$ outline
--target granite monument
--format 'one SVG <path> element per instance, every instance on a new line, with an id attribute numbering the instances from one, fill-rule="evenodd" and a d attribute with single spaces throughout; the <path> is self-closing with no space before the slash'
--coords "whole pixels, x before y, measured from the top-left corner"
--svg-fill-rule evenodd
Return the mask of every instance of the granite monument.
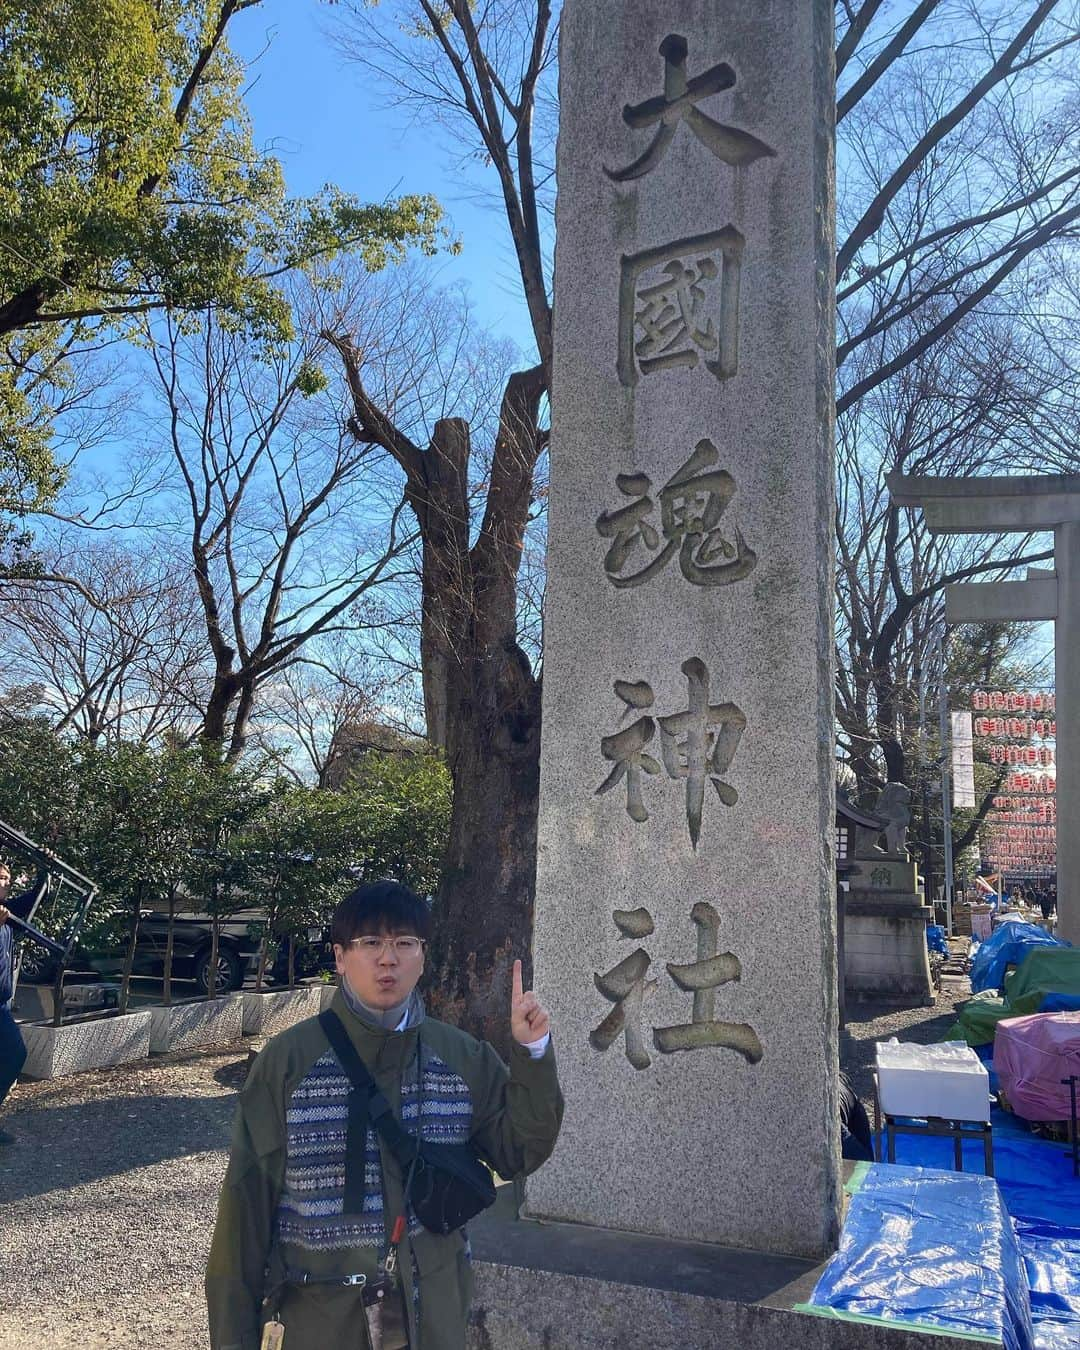
<path id="1" fill-rule="evenodd" d="M 752 6 L 714 0 L 566 0 L 562 21 L 550 512 L 535 977 L 554 1010 L 568 1113 L 557 1156 L 529 1183 L 527 1213 L 548 1219 L 815 1258 L 833 1244 L 838 1225 L 837 1032 L 833 835 L 833 102 L 831 6 L 824 0 L 763 0 Z"/>

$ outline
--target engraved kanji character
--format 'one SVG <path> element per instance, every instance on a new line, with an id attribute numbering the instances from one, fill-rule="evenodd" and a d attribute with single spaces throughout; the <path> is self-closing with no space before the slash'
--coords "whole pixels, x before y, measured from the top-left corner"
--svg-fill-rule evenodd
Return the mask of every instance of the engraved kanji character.
<path id="1" fill-rule="evenodd" d="M 686 803 L 688 824 L 692 845 L 696 849 L 701 827 L 705 780 L 707 775 L 720 799 L 726 806 L 733 806 L 738 800 L 737 790 L 721 778 L 734 759 L 746 722 L 746 717 L 734 703 L 709 704 L 709 672 L 700 658 L 690 658 L 681 668 L 688 681 L 688 707 L 686 711 L 658 719 L 661 736 L 661 754 L 665 768 L 672 779 L 686 779 Z"/>
<path id="2" fill-rule="evenodd" d="M 652 717 L 642 716 L 629 726 L 601 740 L 601 752 L 605 759 L 613 762 L 614 766 L 607 778 L 595 791 L 595 795 L 600 795 L 612 789 L 625 777 L 627 781 L 627 812 L 635 822 L 642 823 L 648 819 L 641 792 L 641 776 L 643 772 L 654 776 L 661 772 L 660 764 L 643 750 L 655 735 L 656 723 Z M 652 706 L 655 697 L 651 688 L 646 682 L 631 682 L 616 680 L 614 684 L 615 693 L 627 706 L 627 710 L 644 709 Z"/>
<path id="3" fill-rule="evenodd" d="M 744 237 L 730 224 L 718 230 L 652 248 L 621 258 L 619 330 L 617 366 L 621 382 L 627 387 L 635 385 L 639 376 L 674 367 L 696 367 L 700 360 L 720 381 L 732 377 L 738 370 L 738 310 Z"/>
<path id="4" fill-rule="evenodd" d="M 604 568 L 613 584 L 620 588 L 642 584 L 662 569 L 678 547 L 678 541 L 669 542 L 643 569 L 624 577 L 618 575 L 639 543 L 647 550 L 654 551 L 659 547 L 660 538 L 657 529 L 645 519 L 654 510 L 654 503 L 650 496 L 651 480 L 644 474 L 617 474 L 616 487 L 625 495 L 639 498 L 630 504 L 599 516 L 595 525 L 599 535 L 613 540 L 604 558 Z"/>
<path id="5" fill-rule="evenodd" d="M 717 955 L 719 916 L 712 904 L 697 902 L 690 913 L 697 928 L 697 961 L 685 964 L 667 963 L 666 970 L 680 990 L 693 993 L 692 1023 L 653 1029 L 653 1040 L 656 1048 L 662 1055 L 708 1047 L 728 1048 L 742 1054 L 750 1065 L 759 1062 L 763 1055 L 763 1048 L 755 1030 L 748 1024 L 715 1020 L 715 990 L 721 985 L 741 980 L 741 963 L 731 951 Z"/>
<path id="6" fill-rule="evenodd" d="M 680 567 L 688 582 L 703 586 L 726 585 L 746 577 L 756 565 L 757 555 L 748 545 L 736 525 L 734 544 L 724 538 L 717 524 L 737 489 L 734 480 L 726 470 L 710 469 L 720 458 L 715 445 L 707 439 L 701 439 L 691 456 L 660 491 L 662 532 L 668 541 L 681 540 Z"/>
<path id="7" fill-rule="evenodd" d="M 654 552 L 659 547 L 660 535 L 647 519 L 654 508 L 649 478 L 643 474 L 616 475 L 616 486 L 627 496 L 637 495 L 640 499 L 615 511 L 602 513 L 595 523 L 600 536 L 614 539 L 604 558 L 604 568 L 613 585 L 620 588 L 639 585 L 656 575 L 679 549 L 680 568 L 685 578 L 694 585 L 715 586 L 730 584 L 747 576 L 755 566 L 758 557 L 735 526 L 734 543 L 725 538 L 718 523 L 736 491 L 735 481 L 727 471 L 711 469 L 720 456 L 712 441 L 701 439 L 687 462 L 670 478 L 659 493 L 664 547 L 641 569 L 623 576 L 621 570 L 639 544 Z"/>
<path id="8" fill-rule="evenodd" d="M 630 164 L 619 170 L 604 169 L 607 176 L 617 183 L 633 180 L 651 171 L 662 158 L 673 138 L 679 123 L 684 121 L 696 137 L 714 155 L 731 166 L 740 166 L 766 156 L 775 156 L 775 151 L 762 141 L 743 130 L 720 123 L 700 112 L 696 106 L 702 99 L 733 88 L 738 79 L 728 63 L 719 63 L 689 80 L 686 69 L 688 45 L 684 37 L 670 33 L 660 44 L 659 51 L 665 62 L 664 93 L 635 105 L 625 105 L 622 115 L 624 123 L 634 130 L 660 125 L 647 150 Z"/>
<path id="9" fill-rule="evenodd" d="M 598 1051 L 607 1051 L 621 1033 L 625 1038 L 625 1055 L 635 1069 L 641 1070 L 649 1066 L 651 1058 L 645 1046 L 641 1028 L 642 1003 L 645 995 L 655 987 L 656 981 L 645 980 L 652 959 L 643 948 L 638 948 L 605 975 L 594 973 L 594 982 L 598 991 L 615 1006 L 589 1037 L 590 1044 Z M 653 920 L 647 910 L 640 908 L 633 911 L 614 910 L 613 919 L 624 937 L 644 938 L 654 931 Z"/>
<path id="10" fill-rule="evenodd" d="M 707 256 L 687 263 L 675 258 L 663 267 L 664 280 L 637 290 L 638 309 L 634 321 L 644 334 L 634 347 L 641 371 L 646 374 L 654 369 L 680 365 L 696 366 L 698 357 L 694 347 L 711 356 L 718 352 L 719 338 L 711 317 L 705 314 L 706 289 L 699 283 L 717 278 L 719 270 L 714 259 Z"/>

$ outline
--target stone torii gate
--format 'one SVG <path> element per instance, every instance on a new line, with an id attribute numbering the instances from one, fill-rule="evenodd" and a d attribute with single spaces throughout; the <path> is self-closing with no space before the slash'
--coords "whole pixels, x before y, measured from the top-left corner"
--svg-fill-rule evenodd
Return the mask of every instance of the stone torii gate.
<path id="1" fill-rule="evenodd" d="M 921 508 L 931 534 L 1054 531 L 1054 570 L 1031 569 L 1026 580 L 988 583 L 956 583 L 946 588 L 946 618 L 949 624 L 1044 620 L 1055 621 L 1055 652 L 1058 820 L 1065 827 L 1057 833 L 1057 882 L 1059 934 L 1080 945 L 1080 795 L 1080 475 L 1044 475 L 954 478 L 910 476 L 890 473 L 886 481 L 894 504 Z"/>

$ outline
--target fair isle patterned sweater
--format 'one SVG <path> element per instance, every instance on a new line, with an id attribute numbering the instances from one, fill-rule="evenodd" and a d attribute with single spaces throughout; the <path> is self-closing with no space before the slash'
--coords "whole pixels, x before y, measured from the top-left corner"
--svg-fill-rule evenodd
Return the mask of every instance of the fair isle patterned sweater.
<path id="1" fill-rule="evenodd" d="M 219 1203 L 206 1278 L 211 1350 L 259 1350 L 261 1323 L 274 1311 L 285 1325 L 286 1350 L 363 1350 L 365 1323 L 360 1288 L 283 1282 L 285 1272 L 304 1272 L 315 1280 L 357 1274 L 376 1275 L 390 1220 L 403 1211 L 403 1179 L 397 1162 L 370 1128 L 367 1135 L 364 1195 L 360 1213 L 345 1213 L 345 1167 L 349 1082 L 316 1019 L 308 1019 L 273 1038 L 255 1060 L 239 1098 L 228 1167 Z M 391 1104 L 399 1103 L 403 1126 L 432 1142 L 472 1142 L 480 1157 L 505 1178 L 534 1171 L 551 1154 L 563 1109 L 552 1048 L 535 1061 L 522 1046 L 514 1046 L 508 1068 L 490 1046 L 443 1022 L 424 1018 L 422 1004 L 403 1031 L 373 1027 L 352 1010 L 339 989 L 332 1006 L 380 1090 Z M 411 1214 L 398 1265 L 412 1350 L 462 1350 L 472 1282 L 461 1231 L 440 1235 L 425 1230 Z M 417 1294 L 422 1292 L 423 1318 L 416 1320 Z"/>
<path id="2" fill-rule="evenodd" d="M 383 1246 L 389 1225 L 385 1222 L 379 1141 L 371 1126 L 366 1135 L 363 1214 L 344 1215 L 346 1139 L 350 1082 L 331 1048 L 315 1062 L 293 1091 L 286 1110 L 287 1148 L 283 1189 L 276 1214 L 279 1241 L 311 1252 Z M 418 1091 L 417 1076 L 404 1076 L 401 1086 L 400 1120 L 410 1134 L 416 1134 L 419 1117 L 421 1138 L 428 1143 L 465 1144 L 471 1135 L 473 1111 L 470 1090 L 464 1079 L 420 1042 L 423 1070 L 422 1090 Z M 410 1209 L 408 1217 L 410 1235 L 421 1227 Z"/>

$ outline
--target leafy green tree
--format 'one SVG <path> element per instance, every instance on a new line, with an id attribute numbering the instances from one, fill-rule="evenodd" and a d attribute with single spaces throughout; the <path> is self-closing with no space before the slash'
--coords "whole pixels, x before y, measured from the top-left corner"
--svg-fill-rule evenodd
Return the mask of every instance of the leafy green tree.
<path id="1" fill-rule="evenodd" d="M 422 895 L 435 895 L 439 886 L 442 855 L 449 837 L 452 791 L 450 774 L 442 758 L 436 755 L 368 752 L 341 788 L 348 820 L 351 868 L 359 884 L 390 876 Z"/>
<path id="2" fill-rule="evenodd" d="M 288 200 L 279 162 L 255 147 L 242 98 L 244 67 L 229 50 L 228 30 L 239 14 L 261 3 L 253 0 L 0 0 L 0 336 L 7 340 L 0 372 L 0 511 L 32 507 L 57 490 L 58 478 L 48 450 L 48 387 L 64 379 L 63 365 L 38 359 L 42 342 L 67 343 L 60 333 L 87 335 L 100 323 L 164 308 L 193 315 L 219 308 L 238 326 L 272 340 L 290 332 L 289 309 L 274 280 L 289 270 L 347 248 L 375 270 L 414 243 L 431 253 L 438 242 L 439 205 L 430 197 L 412 195 L 372 205 L 329 186 L 312 200 Z"/>
<path id="3" fill-rule="evenodd" d="M 284 938 L 289 943 L 288 986 L 295 986 L 297 934 L 309 925 L 323 926 L 350 884 L 347 872 L 349 845 L 348 819 L 340 798 L 334 794 L 305 787 L 291 786 L 282 778 L 242 841 L 249 860 L 249 886 L 256 903 L 265 911 L 265 934 L 256 977 L 256 990 L 262 990 L 271 945 Z"/>
<path id="4" fill-rule="evenodd" d="M 81 749 L 92 801 L 86 846 L 98 884 L 123 914 L 126 926 L 126 945 L 118 1005 L 121 1013 L 127 1010 L 141 914 L 150 905 L 174 902 L 178 876 L 190 851 L 189 822 L 183 810 L 187 798 L 184 769 L 175 752 L 158 753 L 130 742 L 108 750 L 88 746 Z"/>
<path id="5" fill-rule="evenodd" d="M 0 711 L 0 817 L 41 845 L 79 865 L 85 851 L 85 825 L 87 817 L 87 787 L 82 771 L 81 747 L 54 736 L 47 718 Z"/>
<path id="6" fill-rule="evenodd" d="M 224 917 L 250 902 L 251 861 L 244 844 L 247 832 L 263 810 L 273 787 L 263 777 L 259 763 L 231 764 L 203 749 L 199 790 L 191 803 L 192 821 L 192 847 L 185 885 L 211 918 L 211 941 L 208 998 L 216 997 L 218 979 L 220 924 Z"/>

